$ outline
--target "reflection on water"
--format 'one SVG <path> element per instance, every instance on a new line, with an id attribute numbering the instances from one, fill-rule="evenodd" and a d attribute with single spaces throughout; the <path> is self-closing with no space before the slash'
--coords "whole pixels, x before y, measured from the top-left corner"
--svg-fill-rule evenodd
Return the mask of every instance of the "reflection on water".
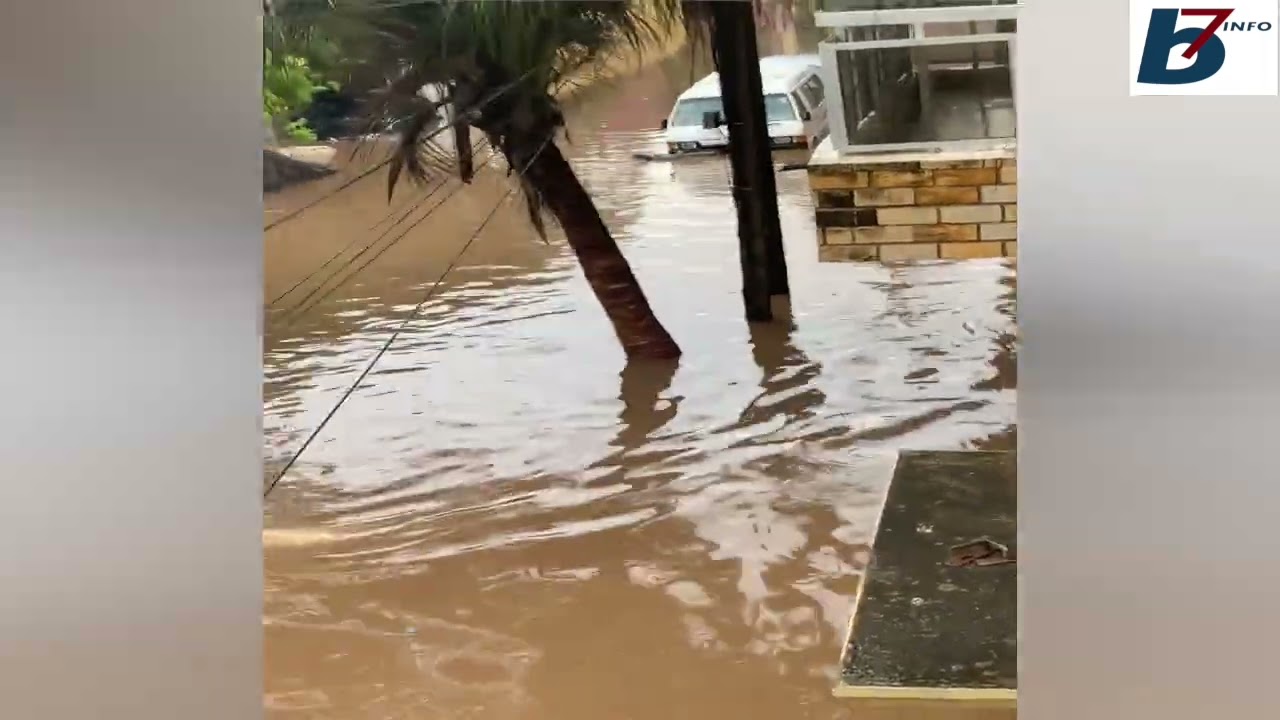
<path id="1" fill-rule="evenodd" d="M 1014 415 L 1013 269 L 997 260 L 898 268 L 817 263 L 812 210 L 803 173 L 779 173 L 780 203 L 794 295 L 774 324 L 750 327 L 743 323 L 734 219 L 724 158 L 668 164 L 636 162 L 631 153 L 661 147 L 655 128 L 690 72 L 678 61 L 650 68 L 627 89 L 592 89 L 572 111 L 568 150 L 663 320 L 686 352 L 679 364 L 625 365 L 612 333 L 562 241 L 538 242 L 517 200 L 509 199 L 435 295 L 267 501 L 266 702 L 271 717 L 586 720 L 699 717 L 846 718 L 846 708 L 828 696 L 841 638 L 895 448 L 996 446 L 1009 441 Z M 275 461 L 299 446 L 509 187 L 502 171 L 489 170 L 456 194 L 374 263 L 291 324 L 272 308 L 265 359 L 267 453 Z M 370 179 L 267 234 L 267 299 L 279 295 L 358 237 L 371 239 L 426 190 L 403 192 L 388 206 L 382 179 Z M 295 207 L 343 180 L 336 178 L 271 199 L 275 209 Z"/>

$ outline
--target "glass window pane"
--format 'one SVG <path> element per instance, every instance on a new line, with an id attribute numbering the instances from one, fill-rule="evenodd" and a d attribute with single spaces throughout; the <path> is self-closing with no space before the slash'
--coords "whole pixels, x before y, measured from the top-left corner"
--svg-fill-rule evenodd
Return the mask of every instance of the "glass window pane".
<path id="1" fill-rule="evenodd" d="M 671 124 L 676 127 L 699 127 L 703 125 L 703 118 L 706 113 L 714 112 L 723 116 L 723 106 L 720 98 L 692 98 L 678 102 Z M 765 95 L 766 121 L 771 122 L 783 122 L 797 119 L 797 114 L 791 100 L 786 95 L 778 94 Z"/>
<path id="2" fill-rule="evenodd" d="M 1015 134 L 1012 82 L 1007 43 L 1002 41 L 836 51 L 843 100 L 854 98 L 859 111 L 845 114 L 845 131 L 852 145 L 864 145 L 1013 138 Z M 851 88 L 844 84 L 851 79 L 856 84 Z"/>
<path id="3" fill-rule="evenodd" d="M 714 112 L 723 114 L 723 106 L 720 98 L 692 98 L 678 102 L 673 116 L 672 125 L 678 127 L 702 126 L 705 113 Z"/>
<path id="4" fill-rule="evenodd" d="M 1015 129 L 1011 71 L 1008 63 L 1007 44 L 1003 42 L 986 42 L 965 45 L 947 46 L 927 46 L 919 49 L 917 56 L 921 65 L 922 84 L 926 86 L 930 102 L 926 126 L 919 130 L 927 139 L 940 141 L 1014 137 Z"/>
<path id="5" fill-rule="evenodd" d="M 819 101 L 825 100 L 825 88 L 821 80 L 818 76 L 814 76 L 806 83 L 810 88 L 810 90 Z"/>
<path id="6" fill-rule="evenodd" d="M 835 100 L 841 104 L 842 113 L 848 127 L 855 127 L 864 115 L 860 106 L 861 96 L 864 92 L 858 79 L 857 70 L 852 54 L 837 52 L 835 56 L 837 81 L 836 92 L 838 96 Z M 852 132 L 847 136 L 852 139 Z"/>
<path id="7" fill-rule="evenodd" d="M 767 122 L 780 122 L 791 121 L 797 119 L 796 111 L 791 101 L 787 96 L 779 94 L 771 94 L 765 96 L 765 102 L 766 118 Z"/>
<path id="8" fill-rule="evenodd" d="M 928 22 L 923 24 L 923 36 L 928 37 L 957 36 L 964 35 L 1007 33 L 1017 32 L 1016 20 L 983 20 L 981 21 L 947 22 Z"/>
<path id="9" fill-rule="evenodd" d="M 824 98 L 823 86 L 816 76 L 807 80 L 799 89 L 805 103 L 810 109 L 815 108 L 823 102 Z"/>

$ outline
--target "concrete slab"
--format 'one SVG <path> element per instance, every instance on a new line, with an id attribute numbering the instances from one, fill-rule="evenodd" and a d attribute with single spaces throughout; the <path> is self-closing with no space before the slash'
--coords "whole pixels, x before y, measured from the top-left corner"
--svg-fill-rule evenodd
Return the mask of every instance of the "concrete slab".
<path id="1" fill-rule="evenodd" d="M 816 147 L 808 163 L 809 167 L 820 166 L 845 165 L 851 166 L 921 162 L 941 162 L 1012 158 L 1016 157 L 1017 143 L 1014 139 L 1006 140 L 974 141 L 962 149 L 930 151 L 917 151 L 865 152 L 842 154 L 836 152 L 829 136 Z"/>
<path id="2" fill-rule="evenodd" d="M 299 160 L 277 150 L 264 148 L 262 169 L 263 191 L 268 193 L 275 192 L 290 186 L 304 183 L 333 174 L 335 170 L 325 165 Z"/>
<path id="3" fill-rule="evenodd" d="M 320 144 L 322 145 L 294 146 L 272 148 L 278 153 L 297 161 L 318 167 L 333 168 L 338 149 L 333 145 Z"/>
<path id="4" fill-rule="evenodd" d="M 950 565 L 952 547 L 983 537 L 1011 547 L 1016 541 L 1016 460 L 1010 453 L 961 451 L 901 453 L 874 542 L 874 563 L 860 590 L 841 666 L 841 680 L 834 694 L 860 702 L 866 710 L 913 717 L 1013 717 L 1016 713 L 1017 659 L 1016 564 L 968 567 Z"/>

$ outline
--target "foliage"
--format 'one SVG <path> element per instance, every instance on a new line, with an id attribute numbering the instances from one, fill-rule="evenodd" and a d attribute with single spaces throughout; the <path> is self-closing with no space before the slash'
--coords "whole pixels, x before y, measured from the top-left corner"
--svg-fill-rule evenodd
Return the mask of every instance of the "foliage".
<path id="1" fill-rule="evenodd" d="M 263 36 L 263 120 L 277 133 L 296 143 L 316 142 L 316 134 L 299 116 L 306 112 L 315 94 L 324 89 L 338 90 L 351 62 L 343 51 L 341 25 L 335 25 L 334 4 L 329 0 L 276 0 L 272 3 L 264 3 Z"/>
<path id="2" fill-rule="evenodd" d="M 292 142 L 298 144 L 313 144 L 318 141 L 318 137 L 316 133 L 309 125 L 306 120 L 300 118 L 285 125 L 283 130 L 286 137 Z"/>
<path id="3" fill-rule="evenodd" d="M 368 44 L 377 40 L 363 16 L 365 7 L 385 0 L 275 0 L 271 5 L 272 14 L 263 19 L 263 47 L 279 55 L 289 55 L 304 58 L 315 73 L 344 85 L 349 83 L 353 71 L 367 64 Z"/>
<path id="4" fill-rule="evenodd" d="M 299 143 L 315 142 L 316 135 L 298 115 L 304 112 L 311 103 L 315 93 L 327 87 L 337 89 L 337 83 L 324 81 L 320 74 L 314 71 L 306 58 L 288 54 L 278 55 L 264 47 L 263 77 L 262 84 L 264 122 L 294 142 Z"/>
<path id="5" fill-rule="evenodd" d="M 264 0 L 263 43 L 280 57 L 301 60 L 311 72 L 311 93 L 324 77 L 350 87 L 353 94 L 371 86 L 378 89 L 370 114 L 368 129 L 391 126 L 433 128 L 432 122 L 407 122 L 424 114 L 437 114 L 440 106 L 452 105 L 458 115 L 481 114 L 469 123 L 487 133 L 499 106 L 519 106 L 529 123 L 561 127 L 554 95 L 563 85 L 590 78 L 621 52 L 636 52 L 676 24 L 683 24 L 694 46 L 704 43 L 713 23 L 710 2 L 703 0 L 319 0 Z M 403 165 L 410 177 L 421 178 L 427 166 L 406 155 L 416 149 L 438 155 L 421 136 L 408 138 Z M 418 90 L 430 84 L 446 90 L 444 99 L 424 106 Z M 771 4 L 792 12 L 799 0 L 754 0 L 757 10 Z M 493 92 L 517 99 L 480 108 Z M 310 100 L 289 105 L 284 117 L 294 119 Z M 304 83 L 291 78 L 289 88 L 301 89 Z"/>
<path id="6" fill-rule="evenodd" d="M 386 81 L 369 102 L 369 126 L 395 126 L 402 129 L 390 172 L 390 191 L 402 176 L 421 182 L 445 167 L 434 137 L 451 130 L 464 179 L 469 177 L 470 165 L 462 148 L 469 147 L 470 128 L 479 129 L 515 170 L 524 169 L 565 125 L 556 94 L 566 84 L 605 70 L 605 64 L 622 51 L 642 51 L 668 24 L 652 7 L 634 0 L 430 0 L 426 2 L 364 6 L 359 12 L 380 39 L 370 60 L 380 68 Z M 520 178 L 534 223 L 541 232 L 540 210 L 545 203 L 540 190 Z M 441 121 L 442 108 L 446 110 L 453 123 Z"/>

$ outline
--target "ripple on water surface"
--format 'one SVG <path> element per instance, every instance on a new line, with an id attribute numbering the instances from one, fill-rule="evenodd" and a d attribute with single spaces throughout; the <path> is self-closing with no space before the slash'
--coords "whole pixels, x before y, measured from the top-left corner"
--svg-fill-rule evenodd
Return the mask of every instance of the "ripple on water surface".
<path id="1" fill-rule="evenodd" d="M 980 261 L 895 268 L 816 263 L 812 210 L 803 172 L 777 175 L 793 293 L 791 320 L 751 329 L 742 321 L 734 215 L 723 157 L 650 165 L 630 158 L 659 144 L 655 132 L 610 132 L 586 109 L 567 148 L 660 315 L 686 353 L 678 367 L 624 367 L 613 336 L 562 240 L 538 241 L 517 202 L 502 211 L 270 498 L 267 522 L 267 709 L 272 716 L 352 718 L 521 718 L 569 720 L 703 716 L 842 718 L 846 710 L 828 697 L 832 671 L 895 448 L 964 447 L 1002 441 L 1014 421 L 1014 270 L 1005 262 Z M 488 171 L 305 317 L 270 334 L 266 357 L 266 451 L 272 460 L 287 456 L 324 416 L 507 188 L 502 173 Z M 387 213 L 384 185 L 374 180 L 352 188 L 342 207 L 274 229 L 267 239 L 268 298 L 295 283 Z M 654 93 L 647 110 L 655 127 L 670 100 Z"/>

